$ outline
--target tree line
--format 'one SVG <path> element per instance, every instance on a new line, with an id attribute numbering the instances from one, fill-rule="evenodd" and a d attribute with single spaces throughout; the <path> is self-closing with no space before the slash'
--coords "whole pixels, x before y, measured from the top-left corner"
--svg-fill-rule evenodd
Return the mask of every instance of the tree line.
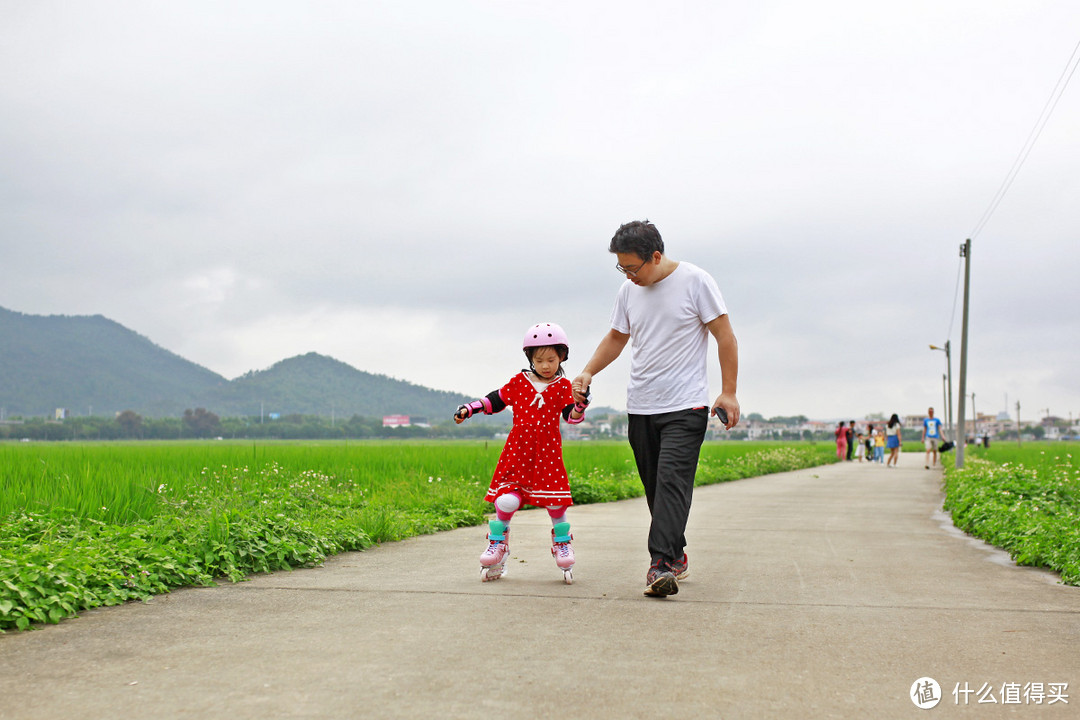
<path id="1" fill-rule="evenodd" d="M 223 417 L 204 408 L 185 409 L 181 417 L 144 417 L 132 410 L 126 410 L 111 418 L 100 416 L 69 417 L 61 421 L 39 418 L 0 422 L 0 440 L 90 441 L 125 440 L 242 439 L 409 439 L 490 438 L 509 429 L 510 413 L 488 418 L 475 418 L 459 426 L 450 419 L 425 426 L 383 427 L 382 418 L 354 415 L 347 419 L 336 419 L 322 415 L 289 414 L 271 419 L 258 416 Z M 767 420 L 787 426 L 773 428 L 764 439 L 788 442 L 832 442 L 832 430 L 814 433 L 797 427 L 806 420 L 804 416 L 792 416 Z M 590 432 L 593 438 L 625 436 L 626 416 L 623 412 L 606 415 L 606 423 L 610 429 L 600 433 L 595 427 Z M 746 430 L 741 426 L 730 432 L 710 432 L 707 439 L 737 441 L 749 439 Z M 905 428 L 904 441 L 918 441 L 919 430 Z M 596 422 L 605 420 L 602 415 L 590 419 Z M 749 419 L 765 420 L 752 414 Z"/>
<path id="2" fill-rule="evenodd" d="M 451 419 L 429 426 L 384 427 L 380 418 L 355 415 L 347 419 L 334 419 L 323 416 L 294 414 L 268 420 L 259 416 L 222 417 L 204 408 L 186 409 L 181 417 L 146 418 L 131 410 L 126 410 L 111 418 L 96 416 L 83 416 L 67 418 L 61 421 L 36 418 L 0 423 L 0 440 L 134 440 L 223 439 L 340 439 L 487 438 L 505 429 L 501 424 L 479 422 L 457 426 Z"/>

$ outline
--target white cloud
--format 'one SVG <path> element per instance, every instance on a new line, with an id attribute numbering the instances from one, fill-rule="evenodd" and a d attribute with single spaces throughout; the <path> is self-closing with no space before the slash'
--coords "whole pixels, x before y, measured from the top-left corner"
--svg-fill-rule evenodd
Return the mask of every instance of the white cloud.
<path id="1" fill-rule="evenodd" d="M 603 333 L 619 278 L 611 270 L 606 241 L 625 220 L 648 217 L 659 225 L 673 257 L 701 265 L 718 277 L 742 348 L 740 395 L 746 412 L 841 417 L 877 411 L 917 412 L 940 393 L 940 356 L 925 347 L 950 336 L 959 358 L 959 320 L 952 317 L 958 245 L 975 226 L 1024 142 L 1076 42 L 1080 7 L 1067 2 L 915 2 L 896 7 L 831 0 L 823 3 L 456 3 L 80 5 L 32 4 L 10 9 L 0 37 L 0 303 L 23 313 L 104 314 L 229 377 L 305 352 L 322 352 L 364 369 L 443 389 L 480 394 L 498 386 L 519 364 L 518 335 L 539 319 L 564 323 L 574 343 L 569 370 L 580 368 Z M 1065 94 L 1006 198 L 973 245 L 971 390 L 1080 416 L 1080 393 L 1071 368 L 1079 348 L 1075 316 L 1076 216 L 1079 97 L 1073 87 Z M 604 403 L 622 406 L 625 362 L 596 379 Z"/>

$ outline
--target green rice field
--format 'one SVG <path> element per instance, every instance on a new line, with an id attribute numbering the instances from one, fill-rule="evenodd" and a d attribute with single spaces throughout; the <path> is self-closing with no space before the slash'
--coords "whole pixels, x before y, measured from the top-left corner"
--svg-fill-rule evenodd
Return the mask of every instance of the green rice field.
<path id="1" fill-rule="evenodd" d="M 141 599 L 182 586 L 212 584 L 217 579 L 241 580 L 249 574 L 317 564 L 330 555 L 425 533 L 482 523 L 491 506 L 482 501 L 502 444 L 482 441 L 433 441 L 309 442 L 0 443 L 0 631 L 62 620 L 88 608 Z M 706 443 L 696 482 L 705 484 L 825 464 L 836 460 L 830 444 Z M 576 503 L 604 502 L 638 496 L 642 491 L 626 442 L 571 442 L 563 447 Z"/>

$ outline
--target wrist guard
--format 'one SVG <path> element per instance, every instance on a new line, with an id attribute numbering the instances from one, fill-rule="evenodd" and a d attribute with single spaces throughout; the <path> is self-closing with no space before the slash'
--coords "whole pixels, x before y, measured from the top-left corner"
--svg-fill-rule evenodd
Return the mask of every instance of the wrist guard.
<path id="1" fill-rule="evenodd" d="M 484 411 L 484 404 L 480 401 L 472 401 L 471 403 L 465 404 L 459 406 L 455 415 L 464 419 L 471 418 L 475 413 Z"/>
<path id="2" fill-rule="evenodd" d="M 588 405 L 590 404 L 590 393 L 587 392 L 584 401 L 576 401 L 572 406 L 568 406 L 564 412 L 566 421 L 571 424 L 576 424 L 581 423 L 584 419 L 584 414 Z M 573 415 L 574 411 L 578 413 L 578 417 L 574 419 Z"/>

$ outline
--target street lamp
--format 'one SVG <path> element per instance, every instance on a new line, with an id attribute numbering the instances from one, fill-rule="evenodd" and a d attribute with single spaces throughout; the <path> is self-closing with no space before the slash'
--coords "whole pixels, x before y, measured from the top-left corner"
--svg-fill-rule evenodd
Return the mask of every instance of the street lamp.
<path id="1" fill-rule="evenodd" d="M 947 363 L 947 378 L 948 386 L 946 402 L 947 406 L 945 409 L 947 414 L 947 430 L 949 437 L 953 437 L 952 387 L 951 380 L 951 366 L 950 341 L 946 341 L 944 347 L 940 347 L 932 344 L 928 347 L 932 350 L 940 350 L 945 352 Z"/>

